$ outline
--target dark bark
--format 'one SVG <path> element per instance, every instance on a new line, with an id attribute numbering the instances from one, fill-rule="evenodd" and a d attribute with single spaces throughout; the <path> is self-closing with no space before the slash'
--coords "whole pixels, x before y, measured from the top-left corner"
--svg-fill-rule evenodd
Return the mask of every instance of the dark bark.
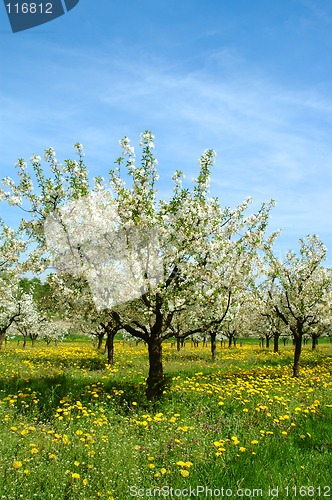
<path id="1" fill-rule="evenodd" d="M 294 359 L 293 372 L 293 376 L 295 377 L 299 377 L 299 366 L 301 353 L 302 347 L 302 335 L 303 334 L 299 333 L 294 337 L 295 344 Z"/>
<path id="2" fill-rule="evenodd" d="M 270 337 L 267 333 L 265 337 L 266 339 L 266 348 L 269 349 L 270 345 Z"/>
<path id="3" fill-rule="evenodd" d="M 147 380 L 147 384 L 146 395 L 149 400 L 155 400 L 161 397 L 163 393 L 164 389 L 164 380 L 162 360 L 162 340 L 157 337 L 153 337 L 148 340 L 149 367 L 149 374 Z"/>
<path id="4" fill-rule="evenodd" d="M 177 340 L 176 344 L 177 342 L 177 351 L 180 352 L 181 346 L 180 338 L 179 337 L 175 340 Z"/>
<path id="5" fill-rule="evenodd" d="M 274 341 L 274 353 L 278 353 L 279 351 L 279 333 L 277 332 L 275 332 L 273 337 Z"/>
<path id="6" fill-rule="evenodd" d="M 315 350 L 317 345 L 318 345 L 318 336 L 314 335 L 312 335 L 312 350 Z"/>
<path id="7" fill-rule="evenodd" d="M 107 352 L 107 363 L 111 366 L 114 362 L 114 340 L 116 333 L 120 330 L 120 326 L 113 321 L 110 321 L 106 323 L 101 322 L 100 325 L 103 329 L 103 333 L 98 335 L 98 341 L 102 341 L 105 334 L 106 334 L 105 352 Z"/>
<path id="8" fill-rule="evenodd" d="M 211 343 L 211 347 L 212 361 L 215 362 L 216 360 L 216 353 L 217 349 L 216 340 L 216 333 L 217 332 L 214 331 L 210 332 Z"/>
<path id="9" fill-rule="evenodd" d="M 107 361 L 109 365 L 112 365 L 114 362 L 114 338 L 117 331 L 118 330 L 110 330 L 112 331 L 108 331 L 106 344 L 107 348 Z"/>
<path id="10" fill-rule="evenodd" d="M 102 345 L 104 337 L 104 331 L 102 334 L 98 334 L 98 340 L 97 349 L 99 352 L 102 348 Z"/>

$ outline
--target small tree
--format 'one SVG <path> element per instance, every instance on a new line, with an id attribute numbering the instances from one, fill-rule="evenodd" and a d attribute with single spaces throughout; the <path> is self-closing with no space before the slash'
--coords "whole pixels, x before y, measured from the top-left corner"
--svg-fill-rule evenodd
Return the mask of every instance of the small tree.
<path id="1" fill-rule="evenodd" d="M 7 333 L 12 326 L 13 322 L 20 316 L 20 309 L 18 285 L 20 274 L 25 270 L 23 265 L 19 261 L 21 255 L 24 251 L 26 247 L 25 243 L 21 240 L 18 233 L 4 224 L 0 218 L 0 349 L 1 349 Z"/>
<path id="2" fill-rule="evenodd" d="M 268 277 L 274 286 L 268 292 L 274 311 L 289 328 L 294 338 L 295 347 L 294 354 L 293 376 L 298 378 L 303 335 L 313 327 L 321 323 L 324 318 L 323 311 L 324 307 L 328 302 L 331 289 L 331 271 L 321 265 L 326 256 L 326 250 L 322 243 L 316 235 L 310 235 L 300 241 L 300 256 L 296 255 L 293 251 L 288 251 L 283 262 L 269 253 L 269 260 Z"/>
<path id="3" fill-rule="evenodd" d="M 35 342 L 38 338 L 42 336 L 43 327 L 46 320 L 45 316 L 41 316 L 39 312 L 31 294 L 23 294 L 20 300 L 20 314 L 15 320 L 15 327 L 18 331 L 23 337 L 23 347 L 26 347 L 26 342 L 28 337 L 30 337 L 32 345 L 34 348 Z"/>

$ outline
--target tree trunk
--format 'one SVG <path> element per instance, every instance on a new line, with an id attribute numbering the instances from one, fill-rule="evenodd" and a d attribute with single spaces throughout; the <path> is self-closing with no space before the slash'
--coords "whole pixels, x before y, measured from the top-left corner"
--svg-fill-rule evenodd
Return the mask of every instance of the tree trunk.
<path id="1" fill-rule="evenodd" d="M 176 339 L 177 343 L 176 341 L 177 346 L 177 350 L 179 353 L 181 349 L 181 345 L 180 338 L 178 338 Z"/>
<path id="2" fill-rule="evenodd" d="M 269 349 L 270 345 L 270 336 L 268 335 L 266 335 L 266 348 Z"/>
<path id="3" fill-rule="evenodd" d="M 114 339 L 116 332 L 117 331 L 109 331 L 107 335 L 107 339 L 106 343 L 107 349 L 107 361 L 109 365 L 112 365 L 114 362 Z"/>
<path id="4" fill-rule="evenodd" d="M 315 350 L 317 345 L 318 345 L 318 337 L 315 335 L 313 335 L 312 338 L 312 350 Z"/>
<path id="5" fill-rule="evenodd" d="M 6 332 L 0 331 L 0 350 L 2 349 L 4 340 L 5 340 Z"/>
<path id="6" fill-rule="evenodd" d="M 273 340 L 274 338 L 274 353 L 278 353 L 279 351 L 279 333 L 274 333 Z"/>
<path id="7" fill-rule="evenodd" d="M 25 349 L 27 340 L 26 336 L 24 336 L 23 341 L 23 349 L 24 347 Z"/>
<path id="8" fill-rule="evenodd" d="M 162 361 L 162 343 L 161 339 L 157 338 L 151 338 L 148 343 L 149 365 L 149 375 L 147 379 L 147 384 L 146 395 L 149 400 L 155 400 L 161 397 L 163 393 L 164 389 L 164 379 Z"/>
<path id="9" fill-rule="evenodd" d="M 216 360 L 216 352 L 217 348 L 216 341 L 216 332 L 210 332 L 211 343 L 211 347 L 212 361 L 215 362 Z"/>
<path id="10" fill-rule="evenodd" d="M 230 335 L 228 339 L 228 348 L 231 348 L 232 344 L 232 335 Z"/>
<path id="11" fill-rule="evenodd" d="M 99 334 L 98 339 L 97 350 L 99 351 L 101 350 L 104 336 L 104 334 L 100 335 Z"/>
<path id="12" fill-rule="evenodd" d="M 302 334 L 296 334 L 298 335 L 294 337 L 295 347 L 294 356 L 293 375 L 295 377 L 299 377 L 299 365 L 301 353 L 302 345 Z"/>

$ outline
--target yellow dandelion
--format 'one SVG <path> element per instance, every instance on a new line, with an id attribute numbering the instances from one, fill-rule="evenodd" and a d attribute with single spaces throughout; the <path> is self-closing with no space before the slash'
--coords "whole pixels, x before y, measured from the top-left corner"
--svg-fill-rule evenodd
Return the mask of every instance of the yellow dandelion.
<path id="1" fill-rule="evenodd" d="M 177 465 L 181 467 L 185 467 L 186 466 L 185 462 L 181 461 L 179 461 L 178 460 Z"/>
<path id="2" fill-rule="evenodd" d="M 22 462 L 20 461 L 14 461 L 12 465 L 15 469 L 17 469 L 21 467 L 22 467 Z"/>
<path id="3" fill-rule="evenodd" d="M 189 471 L 183 469 L 181 470 L 180 471 L 180 475 L 181 473 L 182 477 L 188 477 L 189 475 Z"/>

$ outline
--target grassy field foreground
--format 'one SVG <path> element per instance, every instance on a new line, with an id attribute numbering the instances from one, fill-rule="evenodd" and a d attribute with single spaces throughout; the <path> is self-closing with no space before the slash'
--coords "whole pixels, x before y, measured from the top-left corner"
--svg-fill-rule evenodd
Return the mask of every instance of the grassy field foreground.
<path id="1" fill-rule="evenodd" d="M 169 386 L 162 401 L 155 405 L 147 403 L 144 392 L 147 373 L 146 347 L 116 343 L 116 364 L 112 367 L 106 367 L 104 356 L 96 352 L 88 342 L 65 342 L 57 348 L 40 346 L 23 350 L 10 343 L 0 354 L 0 499 L 103 499 L 126 500 L 132 498 L 321 498 L 332 497 L 332 469 L 331 462 L 332 440 L 332 354 L 330 345 L 321 345 L 314 354 L 308 346 L 304 348 L 300 379 L 291 378 L 292 348 L 283 346 L 280 356 L 251 345 L 219 351 L 219 360 L 212 366 L 208 348 L 194 348 L 188 345 L 179 353 L 169 345 L 165 346 L 164 358 L 165 370 L 169 376 Z"/>

